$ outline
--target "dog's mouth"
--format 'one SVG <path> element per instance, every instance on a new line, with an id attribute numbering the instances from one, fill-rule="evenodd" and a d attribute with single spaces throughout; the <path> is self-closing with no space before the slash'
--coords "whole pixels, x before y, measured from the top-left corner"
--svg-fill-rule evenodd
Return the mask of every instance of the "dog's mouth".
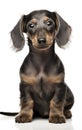
<path id="1" fill-rule="evenodd" d="M 50 45 L 38 45 L 33 47 L 39 50 L 46 50 L 50 48 L 52 46 Z"/>

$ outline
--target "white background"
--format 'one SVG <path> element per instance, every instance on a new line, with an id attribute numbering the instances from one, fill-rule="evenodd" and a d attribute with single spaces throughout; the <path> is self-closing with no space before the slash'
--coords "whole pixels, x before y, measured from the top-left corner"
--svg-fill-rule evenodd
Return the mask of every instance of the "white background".
<path id="1" fill-rule="evenodd" d="M 75 98 L 75 103 L 73 109 L 72 107 L 73 116 L 71 120 L 67 120 L 67 123 L 62 125 L 57 125 L 48 123 L 48 120 L 45 120 L 41 119 L 35 120 L 31 123 L 23 124 L 25 125 L 19 124 L 15 124 L 14 119 L 13 117 L 7 117 L 0 115 L 0 129 L 6 130 L 4 129 L 12 130 L 10 129 L 17 130 L 23 130 L 27 129 L 32 130 L 41 130 L 39 129 L 53 130 L 57 129 L 58 130 L 82 130 L 82 123 L 81 125 L 82 119 L 82 69 L 82 38 L 82 5 L 81 0 L 31 0 L 4 0 L 0 1 L 0 111 L 8 111 L 13 112 L 18 111 L 20 110 L 19 103 L 19 81 L 20 83 L 19 74 L 19 70 L 22 63 L 24 59 L 28 52 L 28 47 L 26 44 L 23 50 L 17 53 L 14 52 L 11 47 L 12 45 L 10 37 L 10 32 L 23 14 L 27 14 L 32 11 L 34 10 L 41 9 L 45 9 L 58 12 L 69 25 L 71 25 L 72 29 L 71 41 L 69 45 L 65 50 L 59 48 L 56 44 L 56 52 L 59 56 L 61 60 L 62 60 L 65 67 L 66 76 L 65 78 L 66 82 L 70 87 L 74 94 Z"/>

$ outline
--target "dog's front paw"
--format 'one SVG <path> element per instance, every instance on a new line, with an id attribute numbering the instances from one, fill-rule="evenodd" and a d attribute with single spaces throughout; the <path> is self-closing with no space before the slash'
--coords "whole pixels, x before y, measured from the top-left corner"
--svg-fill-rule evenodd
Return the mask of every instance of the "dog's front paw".
<path id="1" fill-rule="evenodd" d="M 52 123 L 65 123 L 66 122 L 65 119 L 64 115 L 55 114 L 54 116 L 54 114 L 49 117 L 49 122 Z"/>
<path id="2" fill-rule="evenodd" d="M 20 113 L 16 116 L 15 121 L 17 123 L 24 123 L 31 122 L 32 121 L 33 113 Z"/>

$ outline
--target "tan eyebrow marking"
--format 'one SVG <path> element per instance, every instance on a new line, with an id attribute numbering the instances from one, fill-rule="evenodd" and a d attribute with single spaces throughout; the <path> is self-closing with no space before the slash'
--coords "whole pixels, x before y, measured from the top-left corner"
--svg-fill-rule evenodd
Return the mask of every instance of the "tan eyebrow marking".
<path id="1" fill-rule="evenodd" d="M 49 19 L 46 15 L 43 19 L 44 21 L 48 21 Z"/>
<path id="2" fill-rule="evenodd" d="M 37 22 L 37 21 L 34 17 L 31 21 L 32 23 L 36 24 Z"/>

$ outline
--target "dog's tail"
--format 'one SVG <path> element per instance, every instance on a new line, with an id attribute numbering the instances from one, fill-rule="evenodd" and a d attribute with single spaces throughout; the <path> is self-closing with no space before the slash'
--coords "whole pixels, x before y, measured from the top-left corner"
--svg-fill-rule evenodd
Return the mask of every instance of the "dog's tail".
<path id="1" fill-rule="evenodd" d="M 17 112 L 0 112 L 0 114 L 8 116 L 15 116 L 19 113 Z"/>

